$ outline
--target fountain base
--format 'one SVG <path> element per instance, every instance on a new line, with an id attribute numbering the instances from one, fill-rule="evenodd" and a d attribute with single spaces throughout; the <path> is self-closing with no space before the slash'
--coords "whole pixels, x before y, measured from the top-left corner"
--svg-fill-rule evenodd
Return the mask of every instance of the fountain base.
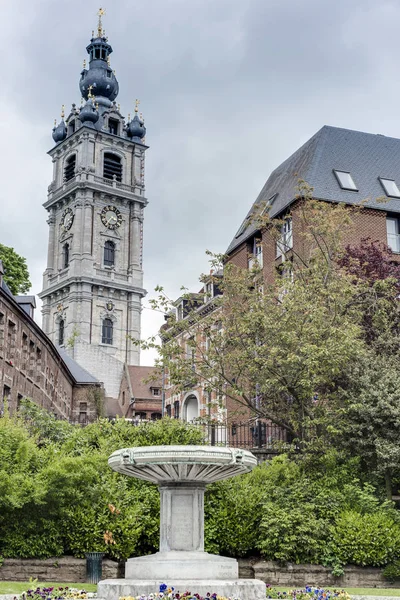
<path id="1" fill-rule="evenodd" d="M 129 559 L 126 564 L 125 571 L 125 577 L 130 580 L 140 579 L 141 580 L 156 580 L 160 579 L 164 581 L 175 579 L 183 580 L 190 579 L 204 579 L 219 580 L 238 579 L 238 563 L 236 559 L 200 552 L 168 551 L 170 552 L 159 552 L 152 555 L 138 557 Z"/>
<path id="2" fill-rule="evenodd" d="M 119 600 L 120 597 L 147 595 L 157 592 L 161 583 L 165 583 L 169 586 L 182 593 L 188 591 L 204 596 L 208 593 L 216 593 L 221 596 L 228 598 L 240 598 L 240 600 L 265 600 L 266 594 L 266 590 L 265 583 L 260 580 L 248 579 L 225 580 L 177 579 L 169 579 L 165 580 L 157 578 L 152 580 L 124 579 L 110 579 L 99 582 L 97 596 L 103 600 Z"/>

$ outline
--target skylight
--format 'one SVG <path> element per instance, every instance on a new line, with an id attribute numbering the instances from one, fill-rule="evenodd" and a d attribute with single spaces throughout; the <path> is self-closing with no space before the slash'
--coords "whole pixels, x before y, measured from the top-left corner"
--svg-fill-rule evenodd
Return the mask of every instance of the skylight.
<path id="1" fill-rule="evenodd" d="M 348 172 L 341 171 L 337 170 L 333 170 L 336 177 L 341 188 L 345 190 L 355 191 L 359 191 L 350 173 Z"/>
<path id="2" fill-rule="evenodd" d="M 236 234 L 235 237 L 236 238 L 240 237 L 245 230 L 247 226 L 249 221 L 247 217 L 246 218 L 243 222 Z"/>
<path id="3" fill-rule="evenodd" d="M 400 191 L 395 181 L 391 179 L 387 179 L 379 177 L 380 182 L 387 196 L 400 198 Z"/>

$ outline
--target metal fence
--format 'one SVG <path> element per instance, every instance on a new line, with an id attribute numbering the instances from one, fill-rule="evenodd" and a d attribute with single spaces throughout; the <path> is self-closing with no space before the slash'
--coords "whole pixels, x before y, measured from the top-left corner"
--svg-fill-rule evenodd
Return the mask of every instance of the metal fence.
<path id="1" fill-rule="evenodd" d="M 223 445 L 247 449 L 261 448 L 273 451 L 282 446 L 282 443 L 290 443 L 288 436 L 286 431 L 280 427 L 260 420 L 253 420 L 242 423 L 218 424 L 211 423 L 204 426 L 206 440 L 211 446 Z"/>

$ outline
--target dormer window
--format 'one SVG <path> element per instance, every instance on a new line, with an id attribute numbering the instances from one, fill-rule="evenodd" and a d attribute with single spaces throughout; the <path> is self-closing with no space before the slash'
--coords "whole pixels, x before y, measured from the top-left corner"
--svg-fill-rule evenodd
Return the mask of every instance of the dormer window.
<path id="1" fill-rule="evenodd" d="M 350 173 L 351 172 L 346 172 L 337 170 L 333 170 L 333 171 L 340 186 L 343 190 L 356 191 L 358 191 L 358 189 Z"/>
<path id="2" fill-rule="evenodd" d="M 379 177 L 379 180 L 385 192 L 386 196 L 391 197 L 400 198 L 400 191 L 395 181 L 391 179 L 388 179 Z"/>
<path id="3" fill-rule="evenodd" d="M 118 135 L 119 124 L 118 120 L 110 118 L 109 121 L 109 133 L 116 135 Z"/>

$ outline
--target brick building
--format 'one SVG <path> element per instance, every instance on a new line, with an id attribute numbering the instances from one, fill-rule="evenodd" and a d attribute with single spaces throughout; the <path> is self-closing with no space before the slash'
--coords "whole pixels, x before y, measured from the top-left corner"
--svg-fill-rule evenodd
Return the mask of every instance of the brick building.
<path id="1" fill-rule="evenodd" d="M 11 415 L 16 411 L 21 400 L 27 397 L 59 418 L 82 424 L 95 420 L 101 411 L 104 397 L 104 392 L 102 384 L 70 358 L 65 351 L 56 347 L 43 332 L 33 319 L 34 297 L 24 296 L 14 298 L 3 279 L 3 268 L 0 260 L 0 414 L 4 409 L 4 399 L 8 400 L 8 405 Z"/>
<path id="2" fill-rule="evenodd" d="M 121 384 L 119 399 L 119 404 L 122 408 L 122 413 L 127 419 L 131 419 L 138 422 L 145 421 L 157 420 L 161 418 L 162 408 L 162 382 L 154 378 L 156 371 L 156 367 L 125 365 L 124 371 Z"/>
<path id="3" fill-rule="evenodd" d="M 395 260 L 400 251 L 399 219 L 400 213 L 400 163 L 400 140 L 384 136 L 325 126 L 274 171 L 273 171 L 231 242 L 226 253 L 230 262 L 248 269 L 256 259 L 262 267 L 265 280 L 271 280 L 283 259 L 283 255 L 293 249 L 299 251 L 299 220 L 296 207 L 296 189 L 299 179 L 305 180 L 313 189 L 313 197 L 319 200 L 360 207 L 353 215 L 353 225 L 347 236 L 346 243 L 357 246 L 364 237 L 387 244 L 393 251 Z M 256 221 L 250 217 L 267 207 L 271 218 L 281 218 L 291 213 L 282 232 L 280 243 L 272 238 L 268 230 L 260 231 Z"/>
<path id="4" fill-rule="evenodd" d="M 302 239 L 300 218 L 296 201 L 297 188 L 300 178 L 312 186 L 314 199 L 360 207 L 352 214 L 353 222 L 345 240 L 345 244 L 358 245 L 364 237 L 387 244 L 392 249 L 394 261 L 400 259 L 400 169 L 400 140 L 383 136 L 325 126 L 278 167 L 271 174 L 229 245 L 226 253 L 228 262 L 249 270 L 256 260 L 262 268 L 264 281 L 272 281 L 284 261 L 290 259 L 293 251 L 301 254 Z M 210 416 L 206 394 L 200 383 L 183 393 L 175 394 L 173 388 L 166 386 L 166 409 L 168 414 L 190 420 L 195 417 Z M 222 398 L 225 413 L 219 409 L 219 418 L 230 424 L 234 421 L 253 419 L 247 408 L 237 406 L 233 401 Z M 276 239 L 267 228 L 261 228 L 258 220 L 253 217 L 266 209 L 271 218 L 284 219 L 280 238 Z M 179 308 L 178 299 L 176 319 L 185 318 L 184 307 Z M 182 345 L 186 342 L 185 337 L 186 333 L 182 338 Z M 204 310 L 202 304 L 197 310 Z"/>

